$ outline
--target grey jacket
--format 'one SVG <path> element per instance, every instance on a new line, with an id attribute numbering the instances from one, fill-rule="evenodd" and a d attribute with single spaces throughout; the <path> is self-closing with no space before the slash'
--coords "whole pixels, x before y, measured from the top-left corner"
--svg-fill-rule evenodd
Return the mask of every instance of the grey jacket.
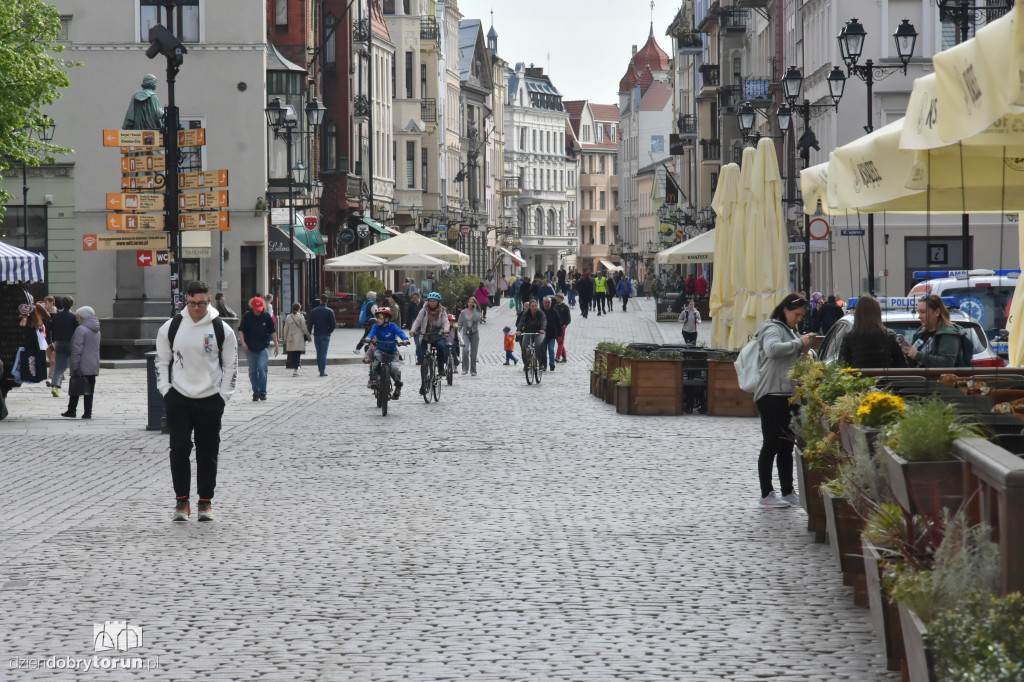
<path id="1" fill-rule="evenodd" d="M 100 324 L 98 318 L 92 317 L 82 321 L 75 330 L 71 341 L 70 368 L 72 372 L 86 376 L 97 376 L 100 369 Z"/>
<path id="2" fill-rule="evenodd" d="M 755 402 L 766 395 L 793 395 L 793 384 L 787 375 L 803 351 L 803 341 L 796 333 L 781 321 L 771 319 L 762 324 L 757 333 L 759 348 L 760 374 L 754 396 Z"/>
<path id="3" fill-rule="evenodd" d="M 479 308 L 471 309 L 466 307 L 459 315 L 457 322 L 460 330 L 464 336 L 477 334 L 479 330 L 479 323 L 482 317 Z"/>

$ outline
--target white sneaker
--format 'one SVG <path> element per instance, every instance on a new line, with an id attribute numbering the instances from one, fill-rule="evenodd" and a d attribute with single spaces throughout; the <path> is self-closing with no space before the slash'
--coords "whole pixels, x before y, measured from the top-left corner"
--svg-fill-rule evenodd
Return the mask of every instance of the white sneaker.
<path id="1" fill-rule="evenodd" d="M 790 502 L 783 499 L 778 498 L 775 492 L 773 491 L 766 496 L 760 499 L 759 506 L 763 508 L 787 508 L 791 506 Z"/>
<path id="2" fill-rule="evenodd" d="M 800 497 L 794 492 L 787 495 L 782 496 L 782 500 L 789 503 L 793 507 L 801 507 Z"/>

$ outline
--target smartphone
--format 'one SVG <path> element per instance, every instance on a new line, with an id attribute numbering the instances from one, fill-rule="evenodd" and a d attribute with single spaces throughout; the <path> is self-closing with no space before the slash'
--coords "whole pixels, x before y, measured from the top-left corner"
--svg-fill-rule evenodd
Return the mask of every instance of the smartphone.
<path id="1" fill-rule="evenodd" d="M 897 334 L 897 339 L 900 345 L 904 346 L 908 345 L 906 340 L 903 335 L 902 335 Z"/>

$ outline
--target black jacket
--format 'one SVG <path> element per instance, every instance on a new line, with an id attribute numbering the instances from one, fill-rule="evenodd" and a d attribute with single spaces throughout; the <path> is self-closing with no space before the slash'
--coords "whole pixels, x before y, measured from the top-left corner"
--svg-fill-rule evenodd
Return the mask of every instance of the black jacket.
<path id="1" fill-rule="evenodd" d="M 553 308 L 557 311 L 560 320 L 563 327 L 568 326 L 571 322 L 571 311 L 568 305 L 563 302 L 554 304 Z"/>
<path id="2" fill-rule="evenodd" d="M 51 324 L 52 339 L 49 339 L 51 343 L 70 343 L 75 330 L 77 326 L 76 316 L 68 310 L 62 310 L 52 317 Z"/>
<path id="3" fill-rule="evenodd" d="M 898 341 L 895 333 L 890 330 L 878 330 L 863 334 L 858 334 L 852 331 L 845 335 L 840 345 L 839 356 L 839 361 L 846 366 L 854 368 L 904 368 L 908 366 L 907 359 Z"/>
<path id="4" fill-rule="evenodd" d="M 561 336 L 564 326 L 557 310 L 553 306 L 548 309 L 541 309 L 546 318 L 546 324 L 545 328 L 548 339 L 553 339 Z"/>
<path id="5" fill-rule="evenodd" d="M 532 315 L 529 309 L 524 309 L 517 322 L 517 330 L 526 333 L 536 333 L 545 332 L 548 326 L 548 321 L 543 310 L 539 309 Z"/>
<path id="6" fill-rule="evenodd" d="M 828 301 L 821 307 L 819 320 L 820 330 L 820 334 L 827 334 L 831 328 L 843 315 L 842 309 L 833 301 Z"/>
<path id="7" fill-rule="evenodd" d="M 310 311 L 307 324 L 308 330 L 315 336 L 331 335 L 336 327 L 336 316 L 333 310 L 324 303 Z"/>
<path id="8" fill-rule="evenodd" d="M 584 276 L 577 282 L 577 292 L 581 298 L 591 298 L 594 293 L 594 283 L 592 278 L 588 276 Z"/>

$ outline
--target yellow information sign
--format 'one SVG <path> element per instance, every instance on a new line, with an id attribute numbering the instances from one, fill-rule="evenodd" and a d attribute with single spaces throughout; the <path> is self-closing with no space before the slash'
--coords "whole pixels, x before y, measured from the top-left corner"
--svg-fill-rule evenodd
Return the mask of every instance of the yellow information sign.
<path id="1" fill-rule="evenodd" d="M 208 212 L 185 213 L 179 216 L 179 230 L 183 231 L 210 230 L 230 231 L 230 225 L 229 215 L 227 211 L 212 211 Z"/>
<path id="2" fill-rule="evenodd" d="M 150 130 L 113 130 L 103 129 L 103 146 L 107 147 L 120 146 L 138 146 L 163 147 L 163 136 L 160 131 Z"/>
<path id="3" fill-rule="evenodd" d="M 168 240 L 165 232 L 155 234 L 134 234 L 128 235 L 88 234 L 83 236 L 83 250 L 89 251 L 96 250 L 129 250 L 152 249 L 166 249 Z"/>
<path id="4" fill-rule="evenodd" d="M 164 149 L 162 146 L 121 146 L 120 150 L 122 154 L 139 153 L 148 153 L 156 151 L 160 151 Z"/>
<path id="5" fill-rule="evenodd" d="M 178 179 L 178 185 L 179 189 L 197 189 L 207 187 L 224 187 L 228 185 L 228 170 L 222 170 L 204 171 L 184 173 L 179 174 Z"/>
<path id="6" fill-rule="evenodd" d="M 141 176 L 125 177 L 121 177 L 121 188 L 125 190 L 163 190 L 166 182 L 164 175 L 139 175 Z"/>
<path id="7" fill-rule="evenodd" d="M 156 154 L 154 155 L 147 155 L 125 156 L 121 158 L 121 167 L 122 173 L 166 171 L 166 155 Z"/>
<path id="8" fill-rule="evenodd" d="M 107 218 L 107 231 L 160 231 L 164 229 L 165 223 L 165 216 L 161 215 L 139 214 L 110 214 Z"/>
<path id="9" fill-rule="evenodd" d="M 200 128 L 187 130 L 177 131 L 178 147 L 189 146 L 202 146 L 206 144 L 205 135 L 205 129 Z"/>
<path id="10" fill-rule="evenodd" d="M 155 193 L 134 194 L 116 193 L 107 193 L 106 198 L 106 206 L 107 210 L 140 212 L 155 211 L 162 211 L 165 207 L 164 195 Z"/>
<path id="11" fill-rule="evenodd" d="M 228 208 L 228 190 L 219 190 L 214 192 L 184 193 L 179 195 L 179 210 L 205 210 L 213 208 Z"/>

